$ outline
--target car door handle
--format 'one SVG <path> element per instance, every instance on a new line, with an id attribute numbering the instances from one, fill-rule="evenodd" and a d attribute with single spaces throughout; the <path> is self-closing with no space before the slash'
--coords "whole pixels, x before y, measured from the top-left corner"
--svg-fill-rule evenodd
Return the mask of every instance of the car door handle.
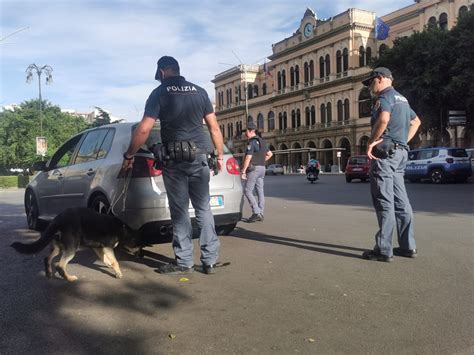
<path id="1" fill-rule="evenodd" d="M 95 173 L 96 172 L 92 169 L 89 169 L 86 174 L 89 176 L 93 176 Z"/>

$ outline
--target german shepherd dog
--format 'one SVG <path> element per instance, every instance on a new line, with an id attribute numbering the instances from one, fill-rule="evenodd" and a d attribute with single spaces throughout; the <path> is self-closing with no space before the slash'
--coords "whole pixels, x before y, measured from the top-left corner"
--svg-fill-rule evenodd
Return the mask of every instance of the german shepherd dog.
<path id="1" fill-rule="evenodd" d="M 15 242 L 10 246 L 20 253 L 27 254 L 37 253 L 51 243 L 51 253 L 43 259 L 47 278 L 53 278 L 52 260 L 61 253 L 61 258 L 55 266 L 60 275 L 69 282 L 77 281 L 78 277 L 67 273 L 67 264 L 72 260 L 80 246 L 92 248 L 103 263 L 114 269 L 116 278 L 122 278 L 122 273 L 114 253 L 114 248 L 120 244 L 126 250 L 133 253 L 139 251 L 139 231 L 134 231 L 116 217 L 109 215 L 99 214 L 88 208 L 71 208 L 64 211 L 54 218 L 38 240 L 30 244 Z"/>

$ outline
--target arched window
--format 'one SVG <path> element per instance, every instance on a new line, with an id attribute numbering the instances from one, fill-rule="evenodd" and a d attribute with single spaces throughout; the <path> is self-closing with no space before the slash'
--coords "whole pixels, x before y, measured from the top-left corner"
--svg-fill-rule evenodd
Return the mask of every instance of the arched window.
<path id="1" fill-rule="evenodd" d="M 439 26 L 441 30 L 447 30 L 448 28 L 448 15 L 446 13 L 442 13 L 439 17 Z"/>
<path id="2" fill-rule="evenodd" d="M 320 109 L 321 124 L 324 126 L 325 126 L 327 121 L 326 120 L 326 108 L 325 104 L 321 104 Z"/>
<path id="3" fill-rule="evenodd" d="M 325 75 L 328 76 L 330 75 L 330 57 L 328 53 L 325 57 Z"/>
<path id="4" fill-rule="evenodd" d="M 253 98 L 253 86 L 250 84 L 248 84 L 247 91 L 248 98 L 251 99 Z"/>
<path id="5" fill-rule="evenodd" d="M 232 88 L 230 88 L 229 91 L 229 104 L 233 103 L 232 102 Z"/>
<path id="6" fill-rule="evenodd" d="M 344 102 L 344 121 L 348 121 L 350 117 L 350 104 L 349 99 L 345 99 Z"/>
<path id="7" fill-rule="evenodd" d="M 387 45 L 385 44 L 381 44 L 379 48 L 379 56 L 382 56 L 384 51 L 387 49 Z"/>
<path id="8" fill-rule="evenodd" d="M 291 127 L 294 128 L 296 127 L 296 114 L 295 110 L 292 110 L 291 113 Z"/>
<path id="9" fill-rule="evenodd" d="M 296 127 L 300 127 L 301 125 L 301 114 L 300 109 L 297 109 L 296 114 Z"/>
<path id="10" fill-rule="evenodd" d="M 275 128 L 275 116 L 273 111 L 270 111 L 268 114 L 268 131 L 273 131 Z"/>
<path id="11" fill-rule="evenodd" d="M 280 91 L 282 88 L 281 74 L 280 71 L 278 71 L 277 76 L 278 91 Z"/>
<path id="12" fill-rule="evenodd" d="M 292 87 L 296 84 L 295 83 L 294 69 L 292 66 L 290 69 L 290 87 Z"/>
<path id="13" fill-rule="evenodd" d="M 311 126 L 314 126 L 316 123 L 316 118 L 315 107 L 314 104 L 311 108 Z"/>
<path id="14" fill-rule="evenodd" d="M 283 129 L 287 129 L 288 125 L 287 118 L 287 113 L 286 110 L 283 114 Z"/>
<path id="15" fill-rule="evenodd" d="M 298 85 L 300 81 L 299 74 L 299 67 L 297 64 L 295 68 L 295 74 L 294 72 L 295 78 L 295 85 Z"/>
<path id="16" fill-rule="evenodd" d="M 359 116 L 360 118 L 365 117 L 367 117 L 371 115 L 371 97 L 370 92 L 368 88 L 364 87 L 361 91 L 359 95 Z"/>
<path id="17" fill-rule="evenodd" d="M 338 100 L 337 105 L 337 120 L 338 122 L 342 122 L 343 120 L 343 104 L 341 100 Z"/>
<path id="18" fill-rule="evenodd" d="M 437 26 L 437 22 L 436 17 L 433 16 L 429 18 L 428 23 L 428 28 L 436 28 Z"/>
<path id="19" fill-rule="evenodd" d="M 459 8 L 458 15 L 461 16 L 467 13 L 468 11 L 468 10 L 467 6 L 462 6 Z"/>
<path id="20" fill-rule="evenodd" d="M 314 64 L 313 60 L 310 60 L 309 67 L 309 80 L 312 81 L 314 80 Z"/>
<path id="21" fill-rule="evenodd" d="M 324 58 L 321 56 L 319 59 L 320 76 L 320 78 L 324 78 L 325 74 L 324 65 Z"/>
<path id="22" fill-rule="evenodd" d="M 254 97 L 258 97 L 259 93 L 258 94 L 259 89 L 258 91 L 258 85 L 254 85 L 253 91 Z"/>
<path id="23" fill-rule="evenodd" d="M 257 127 L 259 131 L 263 131 L 264 127 L 264 118 L 262 114 L 260 112 L 257 117 Z"/>
<path id="24" fill-rule="evenodd" d="M 238 103 L 240 101 L 241 97 L 241 87 L 240 85 L 235 87 L 235 103 Z"/>
<path id="25" fill-rule="evenodd" d="M 336 73 L 340 73 L 342 70 L 342 55 L 340 50 L 339 49 L 336 53 Z"/>
<path id="26" fill-rule="evenodd" d="M 366 65 L 366 52 L 364 47 L 362 46 L 360 46 L 359 49 L 359 67 L 362 67 Z"/>
<path id="27" fill-rule="evenodd" d="M 309 80 L 309 67 L 307 62 L 305 62 L 304 65 L 304 83 L 307 83 Z"/>
<path id="28" fill-rule="evenodd" d="M 311 108 L 307 107 L 305 109 L 305 124 L 308 128 L 311 125 L 310 120 L 310 109 Z"/>
<path id="29" fill-rule="evenodd" d="M 280 111 L 279 116 L 279 130 L 282 130 L 283 128 L 283 115 Z"/>
<path id="30" fill-rule="evenodd" d="M 282 87 L 283 89 L 286 88 L 286 71 L 284 70 L 282 70 Z"/>
<path id="31" fill-rule="evenodd" d="M 366 65 L 369 65 L 372 57 L 371 54 L 371 48 L 369 47 L 367 47 L 366 52 Z"/>
<path id="32" fill-rule="evenodd" d="M 327 123 L 329 127 L 330 125 L 331 120 L 332 122 L 332 106 L 330 102 L 328 102 L 326 106 Z"/>
<path id="33" fill-rule="evenodd" d="M 253 122 L 253 118 L 250 114 L 247 119 L 247 124 L 252 123 Z"/>
<path id="34" fill-rule="evenodd" d="M 342 53 L 343 59 L 343 72 L 346 72 L 348 69 L 348 49 L 346 48 L 343 49 L 343 55 Z"/>
<path id="35" fill-rule="evenodd" d="M 266 83 L 263 83 L 262 88 L 262 95 L 266 95 L 267 93 L 267 87 Z"/>

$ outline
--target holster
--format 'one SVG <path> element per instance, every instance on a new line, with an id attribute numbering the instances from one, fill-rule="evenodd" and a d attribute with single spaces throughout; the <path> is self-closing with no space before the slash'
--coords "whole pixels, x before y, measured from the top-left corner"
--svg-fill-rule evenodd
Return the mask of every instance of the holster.
<path id="1" fill-rule="evenodd" d="M 381 159 L 385 159 L 389 157 L 390 155 L 394 153 L 395 145 L 391 139 L 383 139 L 380 143 L 374 146 L 372 150 L 372 154 L 376 157 Z"/>

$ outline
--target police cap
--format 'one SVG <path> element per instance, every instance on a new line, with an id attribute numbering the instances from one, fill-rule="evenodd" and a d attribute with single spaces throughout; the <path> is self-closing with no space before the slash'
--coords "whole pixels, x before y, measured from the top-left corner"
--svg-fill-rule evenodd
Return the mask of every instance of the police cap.
<path id="1" fill-rule="evenodd" d="M 249 122 L 247 125 L 246 129 L 249 130 L 257 130 L 257 127 L 253 122 Z"/>
<path id="2" fill-rule="evenodd" d="M 389 79 L 393 81 L 393 77 L 391 72 L 388 68 L 384 67 L 380 67 L 376 68 L 371 72 L 368 75 L 361 83 L 365 86 L 370 86 L 371 83 L 374 78 L 381 76 Z"/>

